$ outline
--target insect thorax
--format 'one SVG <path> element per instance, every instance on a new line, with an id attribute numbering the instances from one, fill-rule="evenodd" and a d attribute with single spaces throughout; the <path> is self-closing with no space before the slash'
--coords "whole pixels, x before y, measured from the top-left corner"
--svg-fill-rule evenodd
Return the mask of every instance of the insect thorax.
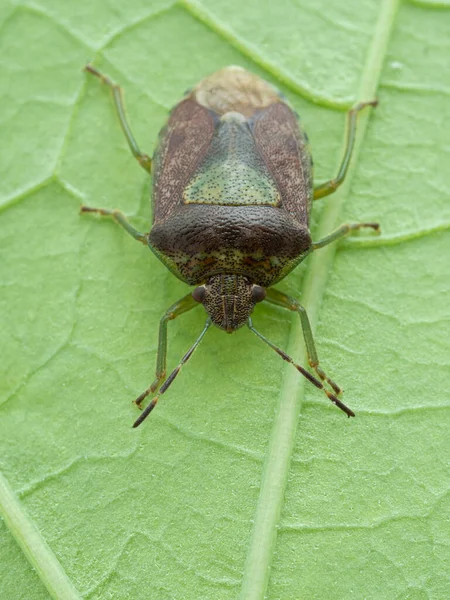
<path id="1" fill-rule="evenodd" d="M 150 245 L 170 270 L 182 280 L 192 285 L 198 285 L 214 275 L 228 273 L 238 274 L 248 278 L 252 283 L 267 287 L 282 279 L 307 256 L 311 248 L 311 238 L 307 227 L 299 227 L 287 213 L 270 206 L 213 206 L 200 204 L 181 206 L 169 217 L 163 223 L 154 225 L 149 236 Z"/>

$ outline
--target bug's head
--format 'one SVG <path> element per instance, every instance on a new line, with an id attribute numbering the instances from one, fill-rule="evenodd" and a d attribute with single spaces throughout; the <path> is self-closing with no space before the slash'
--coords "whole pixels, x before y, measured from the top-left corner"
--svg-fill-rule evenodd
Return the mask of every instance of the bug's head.
<path id="1" fill-rule="evenodd" d="M 254 308 L 255 304 L 264 300 L 266 293 L 264 288 L 249 281 L 246 277 L 239 275 L 222 274 L 213 276 L 203 285 L 195 288 L 192 294 L 196 301 L 203 304 L 210 317 L 213 324 L 229 334 L 246 324 Z"/>

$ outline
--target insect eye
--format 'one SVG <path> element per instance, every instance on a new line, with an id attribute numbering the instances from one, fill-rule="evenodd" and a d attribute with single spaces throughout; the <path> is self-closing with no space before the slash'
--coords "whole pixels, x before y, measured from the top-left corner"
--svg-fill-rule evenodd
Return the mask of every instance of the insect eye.
<path id="1" fill-rule="evenodd" d="M 258 303 L 264 300 L 266 296 L 266 291 L 263 287 L 256 285 L 254 285 L 252 291 L 252 299 L 254 303 Z"/>
<path id="2" fill-rule="evenodd" d="M 192 295 L 194 299 L 195 300 L 201 304 L 204 300 L 206 292 L 204 286 L 199 286 L 193 290 Z"/>

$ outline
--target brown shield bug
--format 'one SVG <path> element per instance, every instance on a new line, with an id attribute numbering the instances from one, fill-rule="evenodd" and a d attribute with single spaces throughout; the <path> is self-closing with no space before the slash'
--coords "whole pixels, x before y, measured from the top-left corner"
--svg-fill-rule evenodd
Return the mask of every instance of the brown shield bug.
<path id="1" fill-rule="evenodd" d="M 337 177 L 317 187 L 313 187 L 312 162 L 306 135 L 300 127 L 295 113 L 285 98 L 266 81 L 240 67 L 226 67 L 199 82 L 172 110 L 152 159 L 140 151 L 126 119 L 121 88 L 89 63 L 85 70 L 97 77 L 110 88 L 121 125 L 131 150 L 142 167 L 152 175 L 153 224 L 150 233 L 139 233 L 120 211 L 83 206 L 81 210 L 111 217 L 136 239 L 148 247 L 175 276 L 196 288 L 167 309 L 160 322 L 155 382 L 134 401 L 139 407 L 149 394 L 156 394 L 132 426 L 136 427 L 146 418 L 188 360 L 212 324 L 230 333 L 245 325 L 318 388 L 322 389 L 329 399 L 349 416 L 355 415 L 339 398 L 341 388 L 328 377 L 320 366 L 307 313 L 297 300 L 271 287 L 281 280 L 312 252 L 362 227 L 380 229 L 377 223 L 345 224 L 324 238 L 313 243 L 310 235 L 309 222 L 312 202 L 334 192 L 344 180 L 353 150 L 358 113 L 366 106 L 376 106 L 377 100 L 357 104 L 348 114 L 347 145 Z M 254 328 L 251 317 L 255 304 L 264 301 L 299 313 L 310 366 L 318 377 L 311 374 Z M 166 379 L 167 322 L 201 304 L 209 315 L 202 332 L 171 374 Z"/>

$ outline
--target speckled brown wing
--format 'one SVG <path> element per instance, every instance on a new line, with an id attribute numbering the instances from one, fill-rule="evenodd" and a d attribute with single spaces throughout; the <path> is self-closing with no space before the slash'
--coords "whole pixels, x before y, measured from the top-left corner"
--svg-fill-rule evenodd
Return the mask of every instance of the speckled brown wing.
<path id="1" fill-rule="evenodd" d="M 177 206 L 182 205 L 182 195 L 187 183 L 191 178 L 198 164 L 203 158 L 209 147 L 215 128 L 214 118 L 209 110 L 188 98 L 178 104 L 172 112 L 167 124 L 160 134 L 160 140 L 153 157 L 153 186 L 152 193 L 153 215 L 153 222 L 157 224 L 163 221 L 173 210 Z"/>
<path id="2" fill-rule="evenodd" d="M 296 222 L 304 226 L 308 226 L 312 199 L 312 163 L 306 138 L 300 130 L 295 113 L 283 102 L 277 102 L 257 112 L 250 121 L 257 149 L 264 161 L 280 192 L 282 200 L 282 207 L 292 215 Z"/>

